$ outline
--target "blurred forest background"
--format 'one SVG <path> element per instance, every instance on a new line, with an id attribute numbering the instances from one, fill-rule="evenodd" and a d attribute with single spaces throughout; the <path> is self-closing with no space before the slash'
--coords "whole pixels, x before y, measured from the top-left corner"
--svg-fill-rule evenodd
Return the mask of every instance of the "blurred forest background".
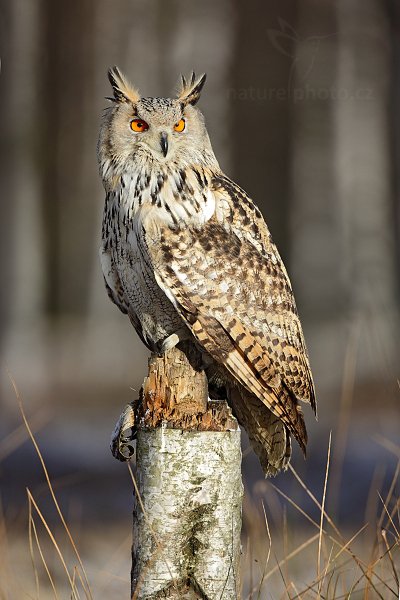
<path id="1" fill-rule="evenodd" d="M 33 489 L 46 507 L 47 498 L 41 468 L 30 443 L 24 440 L 18 406 L 7 373 L 8 367 L 16 381 L 63 506 L 83 547 L 97 524 L 103 524 L 94 553 L 112 552 L 105 542 L 125 543 L 124 568 L 129 564 L 131 484 L 125 467 L 113 460 L 108 448 L 109 437 L 122 407 L 136 395 L 146 371 L 147 354 L 127 319 L 108 301 L 97 256 L 104 194 L 97 171 L 96 144 L 101 114 L 110 93 L 106 69 L 118 64 L 144 95 L 167 96 L 174 92 L 180 73 L 207 72 L 208 78 L 200 103 L 217 157 L 224 171 L 246 189 L 263 212 L 287 266 L 294 287 L 315 377 L 319 407 L 319 423 L 305 407 L 310 439 L 307 463 L 295 447 L 294 464 L 317 495 L 321 496 L 329 431 L 333 441 L 329 503 L 341 522 L 362 523 L 366 512 L 377 510 L 376 488 L 387 486 L 400 453 L 399 364 L 400 169 L 400 4 L 395 0 L 245 0 L 203 0 L 2 0 L 0 11 L 1 74 L 0 78 L 1 172 L 0 238 L 1 258 L 0 337 L 1 352 L 0 487 L 2 511 L 14 532 L 26 525 L 26 485 Z M 256 504 L 267 488 L 255 457 L 245 450 L 244 472 L 249 502 Z M 292 479 L 285 473 L 274 482 L 289 490 Z M 245 525 L 252 519 L 245 506 Z M 18 556 L 27 552 L 22 541 Z"/>

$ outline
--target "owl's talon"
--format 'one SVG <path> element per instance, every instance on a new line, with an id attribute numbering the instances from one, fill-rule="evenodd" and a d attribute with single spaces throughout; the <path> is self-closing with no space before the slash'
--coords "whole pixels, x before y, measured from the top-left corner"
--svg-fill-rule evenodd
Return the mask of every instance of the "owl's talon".
<path id="1" fill-rule="evenodd" d="M 127 461 L 134 455 L 134 444 L 132 443 L 136 437 L 135 416 L 135 412 L 137 401 L 135 401 L 125 406 L 125 407 L 117 422 L 111 437 L 110 449 L 115 459 L 122 461 Z"/>
<path id="2" fill-rule="evenodd" d="M 135 447 L 131 444 L 121 444 L 119 447 L 119 451 L 118 460 L 124 460 L 128 461 L 133 456 L 135 452 Z M 119 458 L 122 457 L 124 458 Z"/>
<path id="3" fill-rule="evenodd" d="M 180 340 L 179 336 L 175 333 L 167 337 L 164 341 L 161 346 L 160 353 L 160 355 L 162 355 L 169 350 L 173 348 L 178 344 Z"/>

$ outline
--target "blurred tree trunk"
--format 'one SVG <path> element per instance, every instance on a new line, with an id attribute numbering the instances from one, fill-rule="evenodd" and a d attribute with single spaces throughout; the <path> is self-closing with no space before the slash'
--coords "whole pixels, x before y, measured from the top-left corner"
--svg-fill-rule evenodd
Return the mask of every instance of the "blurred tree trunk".
<path id="1" fill-rule="evenodd" d="M 235 36 L 235 55 L 232 62 L 229 96 L 231 103 L 231 116 L 230 139 L 233 163 L 232 176 L 251 196 L 264 213 L 273 236 L 284 258 L 288 255 L 288 233 L 289 165 L 291 126 L 288 88 L 295 40 L 292 32 L 284 29 L 295 21 L 297 6 L 295 1 L 283 4 L 267 2 L 261 3 L 257 0 L 248 0 L 245 6 L 238 0 L 234 0 Z"/>
<path id="2" fill-rule="evenodd" d="M 0 302 L 0 323 L 1 335 L 5 334 L 16 325 L 17 319 L 35 323 L 41 317 L 43 273 L 41 236 L 42 232 L 38 215 L 39 195 L 39 183 L 36 171 L 37 157 L 38 114 L 39 110 L 36 79 L 38 56 L 37 50 L 39 19 L 39 1 L 27 3 L 22 0 L 9 0 L 2 3 L 1 18 L 1 53 L 0 110 L 1 132 L 0 167 L 2 187 L 2 198 L 0 220 L 1 279 L 3 283 Z"/>
<path id="3" fill-rule="evenodd" d="M 326 346 L 327 352 L 316 354 L 312 362 L 319 377 L 327 384 L 337 384 L 339 368 L 343 365 L 349 328 L 360 322 L 362 331 L 358 348 L 360 373 L 371 379 L 388 379 L 396 326 L 393 216 L 389 145 L 388 100 L 390 68 L 390 52 L 388 46 L 388 23 L 384 5 L 377 1 L 346 0 L 316 5 L 316 0 L 308 0 L 301 4 L 298 24 L 299 38 L 296 55 L 294 120 L 293 171 L 293 207 L 290 212 L 292 228 L 293 281 L 301 311 L 305 318 L 307 336 L 311 350 Z M 313 322 L 312 330 L 307 331 L 307 322 Z"/>
<path id="4" fill-rule="evenodd" d="M 391 123 L 390 131 L 391 131 L 392 168 L 394 185 L 394 209 L 396 233 L 396 264 L 397 280 L 398 288 L 400 281 L 399 277 L 400 271 L 400 167 L 400 112 L 399 110 L 400 102 L 400 3 L 396 0 L 389 0 L 389 24 L 391 28 L 392 58 L 391 71 L 392 81 L 390 111 Z M 399 288 L 397 291 L 399 296 Z"/>
<path id="5" fill-rule="evenodd" d="M 347 302 L 345 285 L 343 279 L 343 263 L 340 214 L 335 187 L 334 154 L 335 133 L 333 119 L 335 101 L 332 91 L 335 85 L 335 52 L 337 41 L 334 3 L 330 0 L 321 4 L 314 0 L 305 0 L 300 4 L 296 29 L 297 37 L 293 63 L 291 104 L 293 128 L 291 167 L 291 204 L 289 209 L 291 270 L 292 281 L 312 358 L 315 348 L 315 359 L 311 361 L 315 376 L 331 383 L 337 381 L 338 373 L 332 369 L 332 364 L 340 365 L 342 348 L 334 344 L 336 340 L 341 341 L 341 336 L 336 334 L 338 322 L 342 317 Z M 323 355 L 317 349 L 325 347 Z M 310 330 L 308 324 L 316 325 Z"/>
<path id="6" fill-rule="evenodd" d="M 9 1 L 2 6 L 2 33 L 0 43 L 1 55 L 3 64 L 0 82 L 0 124 L 2 133 L 0 145 L 0 173 L 1 177 L 3 202 L 1 203 L 0 224 L 0 251 L 2 257 L 9 256 L 9 260 L 1 260 L 1 279 L 4 283 L 0 299 L 0 346 L 2 347 L 4 340 L 4 335 L 8 326 L 10 317 L 11 301 L 14 283 L 13 270 L 10 252 L 12 245 L 12 233 L 15 216 L 15 203 L 11 201 L 15 191 L 15 181 L 12 175 L 16 152 L 13 133 L 12 107 L 14 98 L 13 77 L 15 73 L 12 62 L 13 52 L 13 31 L 12 26 L 13 12 L 16 4 Z"/>
<path id="7" fill-rule="evenodd" d="M 341 0 L 337 3 L 339 34 L 338 88 L 341 93 L 336 104 L 336 159 L 338 191 L 344 237 L 343 250 L 345 262 L 345 276 L 350 304 L 350 320 L 360 320 L 361 330 L 359 350 L 360 370 L 365 379 L 377 381 L 395 379 L 398 361 L 398 339 L 399 323 L 396 305 L 395 232 L 393 204 L 393 183 L 390 153 L 389 91 L 392 59 L 387 5 L 377 0 Z"/>
<path id="8" fill-rule="evenodd" d="M 46 310 L 55 317 L 63 313 L 84 314 L 88 298 L 89 276 L 94 241 L 98 200 L 97 196 L 96 139 L 93 134 L 98 116 L 95 111 L 93 76 L 95 58 L 94 53 L 94 32 L 96 8 L 96 0 L 84 0 L 78 2 L 42 0 L 43 30 L 43 46 L 46 50 L 43 56 L 40 73 L 42 80 L 41 98 L 43 135 L 41 152 L 42 156 L 42 179 L 43 193 L 42 216 L 45 234 L 46 260 Z"/>

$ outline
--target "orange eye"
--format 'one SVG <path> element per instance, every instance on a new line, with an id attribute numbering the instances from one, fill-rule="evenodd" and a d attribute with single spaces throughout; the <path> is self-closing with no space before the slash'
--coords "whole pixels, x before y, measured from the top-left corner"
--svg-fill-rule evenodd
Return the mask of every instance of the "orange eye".
<path id="1" fill-rule="evenodd" d="M 180 132 L 184 131 L 185 127 L 185 121 L 184 119 L 180 119 L 179 122 L 174 125 L 174 130 L 178 132 Z"/>
<path id="2" fill-rule="evenodd" d="M 130 125 L 132 130 L 136 132 L 142 132 L 146 131 L 149 127 L 147 123 L 144 121 L 140 119 L 135 119 L 133 120 L 132 120 Z"/>

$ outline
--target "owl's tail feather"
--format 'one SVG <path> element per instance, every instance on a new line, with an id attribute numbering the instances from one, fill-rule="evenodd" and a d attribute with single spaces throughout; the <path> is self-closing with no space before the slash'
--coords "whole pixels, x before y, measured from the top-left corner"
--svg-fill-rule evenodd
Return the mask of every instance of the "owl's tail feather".
<path id="1" fill-rule="evenodd" d="M 252 447 L 259 459 L 263 470 L 266 476 L 274 476 L 281 470 L 286 470 L 291 456 L 291 445 L 290 434 L 285 424 L 276 416 L 255 396 L 244 389 L 235 387 L 229 390 L 229 401 L 237 419 L 242 427 L 246 430 Z"/>

